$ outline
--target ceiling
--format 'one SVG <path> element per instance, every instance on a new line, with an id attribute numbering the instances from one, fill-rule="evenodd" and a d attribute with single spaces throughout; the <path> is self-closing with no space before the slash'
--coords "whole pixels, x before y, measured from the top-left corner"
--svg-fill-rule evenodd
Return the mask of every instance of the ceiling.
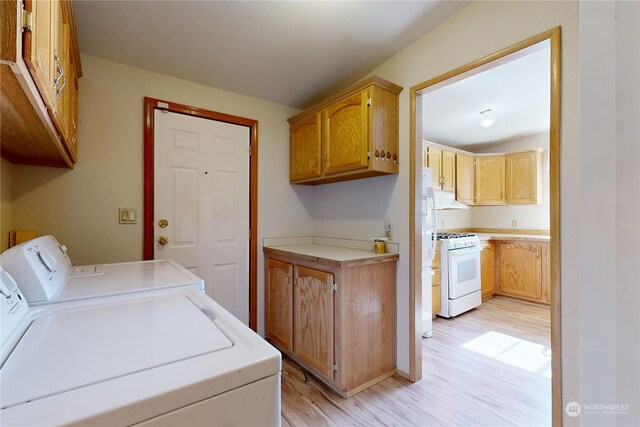
<path id="1" fill-rule="evenodd" d="M 87 54 L 235 92 L 298 108 L 304 108 L 350 85 L 466 5 L 468 1 L 277 1 L 90 1 L 76 0 L 74 4 L 81 51 Z"/>
<path id="2" fill-rule="evenodd" d="M 550 123 L 550 48 L 547 40 L 528 49 L 525 55 L 521 52 L 513 55 L 514 59 L 507 57 L 500 60 L 500 65 L 489 65 L 485 71 L 443 86 L 423 95 L 423 136 L 425 140 L 471 151 L 481 149 L 496 143 L 548 131 Z M 495 124 L 489 128 L 480 127 L 480 112 L 491 108 L 496 118 Z"/>

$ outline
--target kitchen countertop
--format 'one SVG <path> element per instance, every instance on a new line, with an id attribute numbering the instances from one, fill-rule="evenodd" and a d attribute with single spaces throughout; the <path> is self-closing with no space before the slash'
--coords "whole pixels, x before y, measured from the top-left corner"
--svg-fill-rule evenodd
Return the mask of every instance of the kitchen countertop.
<path id="1" fill-rule="evenodd" d="M 312 262 L 322 262 L 344 267 L 348 265 L 391 260 L 395 260 L 399 258 L 398 254 L 389 253 L 381 254 L 376 254 L 371 251 L 367 251 L 340 247 L 315 244 L 301 244 L 297 245 L 288 245 L 264 246 L 264 253 L 288 255 L 292 255 L 300 257 Z"/>
<path id="2" fill-rule="evenodd" d="M 497 233 L 475 233 L 481 241 L 497 240 L 504 239 L 509 239 L 528 240 L 535 241 L 550 242 L 550 235 L 537 235 L 519 234 Z"/>

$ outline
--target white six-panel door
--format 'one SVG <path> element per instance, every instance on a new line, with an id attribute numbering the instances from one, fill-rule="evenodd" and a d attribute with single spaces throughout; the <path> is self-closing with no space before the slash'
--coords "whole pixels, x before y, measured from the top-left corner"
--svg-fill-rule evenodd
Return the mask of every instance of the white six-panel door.
<path id="1" fill-rule="evenodd" d="M 249 128 L 201 118 L 156 110 L 154 116 L 154 259 L 173 259 L 205 280 L 206 293 L 247 325 L 249 318 Z M 160 222 L 163 218 L 169 224 L 164 228 L 160 228 Z M 169 241 L 163 245 L 158 242 L 162 235 Z"/>

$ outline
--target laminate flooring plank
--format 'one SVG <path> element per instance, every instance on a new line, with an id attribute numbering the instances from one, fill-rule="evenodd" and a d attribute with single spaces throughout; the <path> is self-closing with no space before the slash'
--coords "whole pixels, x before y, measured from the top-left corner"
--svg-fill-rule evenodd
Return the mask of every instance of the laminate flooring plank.
<path id="1" fill-rule="evenodd" d="M 349 399 L 344 399 L 310 375 L 307 384 L 299 365 L 287 358 L 283 357 L 282 388 L 282 426 L 498 426 L 551 425 L 550 342 L 550 316 L 548 307 L 502 298 L 494 298 L 484 302 L 479 308 L 452 319 L 435 318 L 433 326 L 433 338 L 423 340 L 423 379 L 415 384 L 397 375 L 383 381 Z"/>

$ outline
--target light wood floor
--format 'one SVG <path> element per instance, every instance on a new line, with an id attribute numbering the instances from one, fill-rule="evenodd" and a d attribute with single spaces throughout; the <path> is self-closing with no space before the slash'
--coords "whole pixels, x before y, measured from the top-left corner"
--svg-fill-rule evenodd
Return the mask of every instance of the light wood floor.
<path id="1" fill-rule="evenodd" d="M 548 308 L 495 297 L 478 308 L 453 319 L 435 319 L 433 327 L 433 338 L 423 340 L 423 379 L 415 384 L 396 375 L 348 399 L 342 398 L 311 376 L 306 384 L 300 366 L 288 358 L 283 358 L 282 389 L 282 426 L 438 426 L 551 425 L 550 340 L 550 317 Z"/>

